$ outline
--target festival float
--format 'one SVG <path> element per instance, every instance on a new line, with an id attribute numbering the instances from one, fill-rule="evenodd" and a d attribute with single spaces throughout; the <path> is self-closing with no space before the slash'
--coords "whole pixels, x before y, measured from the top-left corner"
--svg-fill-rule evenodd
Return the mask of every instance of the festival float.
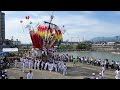
<path id="1" fill-rule="evenodd" d="M 49 23 L 48 21 L 43 21 L 42 24 L 38 24 L 34 26 L 36 27 L 33 27 L 31 26 L 33 22 L 30 21 L 30 16 L 27 16 L 25 17 L 28 22 L 29 19 L 29 25 L 28 23 L 25 27 L 29 32 L 33 47 L 31 51 L 32 53 L 32 57 L 38 57 L 42 56 L 43 52 L 44 54 L 44 56 L 48 56 L 53 54 L 54 50 L 55 45 L 56 46 L 58 47 L 61 43 L 63 40 L 62 34 L 64 33 L 64 24 L 61 28 L 57 25 L 52 23 L 53 17 L 54 19 L 53 12 L 50 18 L 50 19 Z M 23 24 L 23 20 L 20 20 L 20 23 Z"/>

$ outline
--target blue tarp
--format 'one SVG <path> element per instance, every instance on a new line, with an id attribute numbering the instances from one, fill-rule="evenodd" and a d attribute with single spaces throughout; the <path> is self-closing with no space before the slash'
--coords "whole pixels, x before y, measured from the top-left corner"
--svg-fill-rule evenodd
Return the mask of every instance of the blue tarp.
<path id="1" fill-rule="evenodd" d="M 0 52 L 0 56 L 4 55 L 2 56 L 6 55 L 9 55 L 11 53 L 9 52 Z"/>

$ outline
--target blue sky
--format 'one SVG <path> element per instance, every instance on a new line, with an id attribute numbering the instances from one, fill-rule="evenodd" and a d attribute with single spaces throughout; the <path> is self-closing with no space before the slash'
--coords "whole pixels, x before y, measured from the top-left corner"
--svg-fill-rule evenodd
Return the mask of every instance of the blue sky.
<path id="1" fill-rule="evenodd" d="M 120 35 L 120 11 L 54 11 L 54 16 L 53 23 L 54 23 L 61 27 L 63 25 L 64 25 L 67 32 L 68 33 L 63 34 L 63 40 L 76 41 L 82 41 L 84 36 L 85 41 L 86 40 L 89 40 L 95 37 L 111 37 L 115 36 Z M 20 40 L 23 43 L 31 43 L 31 40 L 29 35 L 29 31 L 25 29 L 24 31 L 22 27 L 22 26 L 25 27 L 31 20 L 33 24 L 32 24 L 33 26 L 37 24 L 37 23 L 41 23 L 43 21 L 48 21 L 50 20 L 50 16 L 52 13 L 52 11 L 1 11 L 5 13 L 5 23 L 6 35 L 6 39 L 11 39 L 12 35 L 13 36 L 15 41 L 16 39 Z M 30 16 L 30 18 L 28 22 L 25 18 L 25 16 Z M 23 25 L 21 25 L 20 20 L 23 20 Z"/>

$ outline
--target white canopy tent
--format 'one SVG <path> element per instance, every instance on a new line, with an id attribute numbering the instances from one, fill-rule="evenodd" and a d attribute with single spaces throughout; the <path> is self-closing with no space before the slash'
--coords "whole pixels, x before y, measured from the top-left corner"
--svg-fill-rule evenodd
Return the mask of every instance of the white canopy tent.
<path id="1" fill-rule="evenodd" d="M 18 48 L 3 48 L 2 51 L 5 52 L 17 52 L 18 50 Z"/>

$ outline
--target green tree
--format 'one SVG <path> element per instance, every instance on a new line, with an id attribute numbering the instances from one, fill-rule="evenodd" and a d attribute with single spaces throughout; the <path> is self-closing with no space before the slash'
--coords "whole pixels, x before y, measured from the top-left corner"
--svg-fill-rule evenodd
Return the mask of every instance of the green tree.
<path id="1" fill-rule="evenodd" d="M 88 43 L 79 43 L 76 47 L 76 49 L 83 49 L 90 50 L 92 45 Z"/>

